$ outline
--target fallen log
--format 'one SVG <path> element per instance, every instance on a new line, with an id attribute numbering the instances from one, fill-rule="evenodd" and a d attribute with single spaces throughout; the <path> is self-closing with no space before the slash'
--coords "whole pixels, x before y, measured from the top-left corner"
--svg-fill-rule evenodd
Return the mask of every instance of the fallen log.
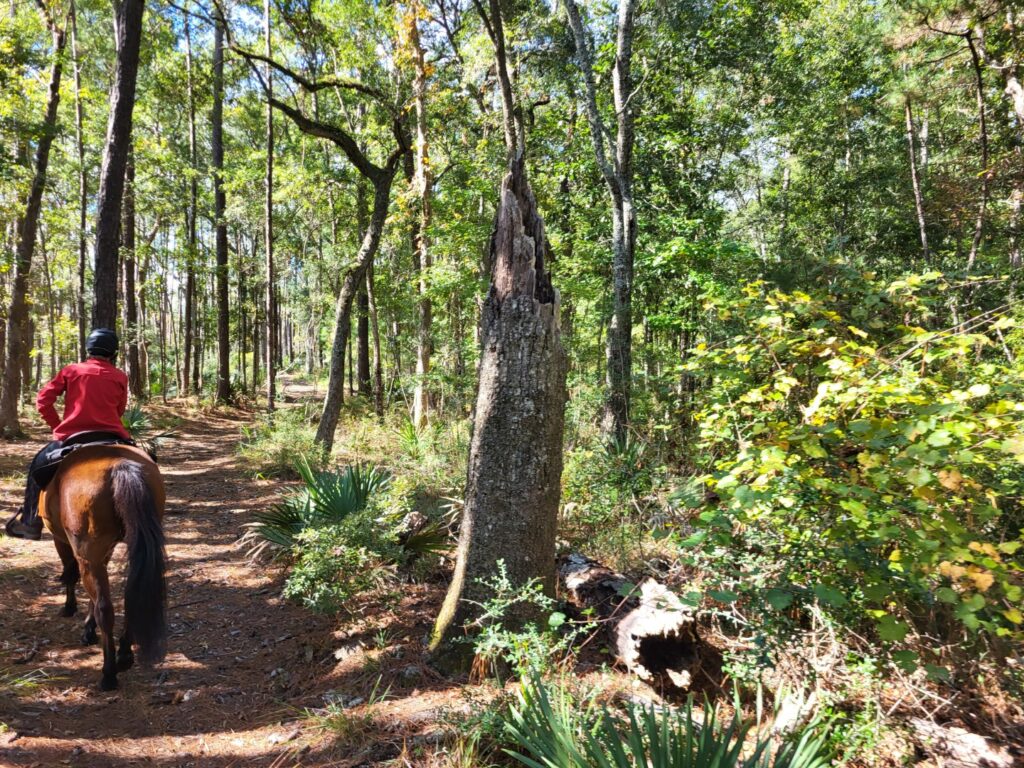
<path id="1" fill-rule="evenodd" d="M 648 579 L 638 585 L 633 585 L 622 575 L 585 556 L 574 553 L 559 559 L 559 581 L 564 597 L 579 612 L 587 611 L 604 625 L 612 652 L 629 671 L 648 683 L 667 683 L 676 689 L 689 689 L 698 659 L 698 640 L 696 632 L 695 609 L 683 603 L 678 596 L 654 579 Z"/>

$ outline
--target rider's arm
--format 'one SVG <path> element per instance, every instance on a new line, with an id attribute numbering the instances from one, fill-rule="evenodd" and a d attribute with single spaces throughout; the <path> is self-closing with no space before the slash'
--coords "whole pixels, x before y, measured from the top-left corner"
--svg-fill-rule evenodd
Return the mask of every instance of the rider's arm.
<path id="1" fill-rule="evenodd" d="M 126 410 L 128 393 L 127 381 L 126 377 L 122 384 L 118 409 L 118 415 L 123 416 Z"/>
<path id="2" fill-rule="evenodd" d="M 54 406 L 56 399 L 66 391 L 66 382 L 63 369 L 37 394 L 36 406 L 37 410 L 51 429 L 56 429 L 61 420 Z"/>

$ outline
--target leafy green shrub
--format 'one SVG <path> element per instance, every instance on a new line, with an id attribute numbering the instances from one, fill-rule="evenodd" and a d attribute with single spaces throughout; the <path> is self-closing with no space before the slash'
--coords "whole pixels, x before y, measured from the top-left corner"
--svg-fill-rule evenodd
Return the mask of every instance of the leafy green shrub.
<path id="1" fill-rule="evenodd" d="M 694 562 L 720 578 L 715 598 L 725 603 L 744 599 L 758 626 L 789 617 L 799 621 L 802 607 L 813 602 L 845 623 L 871 618 L 881 641 L 900 642 L 915 623 L 948 635 L 952 618 L 966 629 L 1018 636 L 1022 622 L 1021 494 L 1024 454 L 1024 377 L 999 332 L 1015 325 L 1005 311 L 995 311 L 944 330 L 931 330 L 931 303 L 948 301 L 941 276 L 933 273 L 881 287 L 865 279 L 851 284 L 843 296 L 776 292 L 757 282 L 746 288 L 743 300 L 706 306 L 737 334 L 714 345 L 701 344 L 694 352 L 692 372 L 705 378 L 699 411 L 700 448 L 707 470 L 679 494 L 679 500 L 696 511 L 695 532 L 683 541 Z M 897 660 L 910 668 L 918 661 L 913 651 L 900 651 Z M 704 488 L 721 498 L 717 506 L 704 506 Z"/>
<path id="2" fill-rule="evenodd" d="M 333 613 L 343 610 L 348 602 L 359 593 L 381 587 L 393 577 L 393 564 L 397 558 L 396 543 L 387 528 L 383 530 L 370 509 L 355 513 L 338 523 L 306 528 L 296 536 L 293 550 L 296 554 L 296 561 L 286 581 L 283 593 L 284 597 L 295 600 L 316 612 Z"/>
<path id="3" fill-rule="evenodd" d="M 340 472 L 316 471 L 307 463 L 301 461 L 295 468 L 304 484 L 300 489 L 284 496 L 281 501 L 270 508 L 256 513 L 255 521 L 246 525 L 247 531 L 242 543 L 249 544 L 251 556 L 258 556 L 267 550 L 288 551 L 300 543 L 300 535 L 308 529 L 322 528 L 342 523 L 347 517 L 365 509 L 372 496 L 385 490 L 390 482 L 390 475 L 379 469 L 357 465 L 348 467 Z"/>
<path id="4" fill-rule="evenodd" d="M 316 468 L 322 467 L 324 462 L 322 447 L 315 441 L 315 432 L 310 422 L 311 414 L 307 407 L 280 410 L 268 415 L 262 415 L 254 425 L 242 427 L 242 437 L 237 451 L 247 467 L 255 476 L 272 477 L 294 476 L 295 468 L 300 463 Z"/>
<path id="5" fill-rule="evenodd" d="M 662 478 L 661 473 L 649 460 L 646 443 L 632 437 L 620 442 L 614 441 L 609 444 L 581 444 L 567 455 L 563 475 L 564 522 L 562 534 L 571 540 L 586 542 L 586 551 L 591 555 L 626 569 L 639 544 L 650 531 L 650 500 Z"/>
<path id="6" fill-rule="evenodd" d="M 827 745 L 828 733 L 817 720 L 803 730 L 780 737 L 772 735 L 770 727 L 744 720 L 738 710 L 731 718 L 721 716 L 717 708 L 705 702 L 703 717 L 695 716 L 692 696 L 681 710 L 629 704 L 622 719 L 596 706 L 593 700 L 580 702 L 564 684 L 549 684 L 535 674 L 524 680 L 506 721 L 506 732 L 521 752 L 508 751 L 513 758 L 531 768 L 710 768 L 826 768 L 832 759 Z"/>
<path id="7" fill-rule="evenodd" d="M 519 677 L 546 672 L 555 664 L 568 657 L 577 638 L 591 629 L 593 625 L 568 623 L 564 614 L 555 610 L 557 602 L 543 592 L 542 585 L 535 579 L 520 587 L 510 582 L 504 561 L 498 559 L 496 576 L 480 581 L 492 592 L 492 597 L 481 606 L 481 613 L 474 623 L 474 628 L 480 629 L 473 639 L 475 655 L 490 666 L 492 671 L 498 676 L 506 663 Z M 538 616 L 546 617 L 545 625 L 541 626 L 534 619 Z"/>

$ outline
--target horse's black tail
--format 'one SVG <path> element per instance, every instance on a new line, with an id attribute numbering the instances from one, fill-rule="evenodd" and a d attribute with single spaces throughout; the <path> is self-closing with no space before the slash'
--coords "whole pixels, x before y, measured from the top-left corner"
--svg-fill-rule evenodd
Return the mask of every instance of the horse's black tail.
<path id="1" fill-rule="evenodd" d="M 147 483 L 142 465 L 133 461 L 121 461 L 111 469 L 114 509 L 124 525 L 129 562 L 125 587 L 125 621 L 128 632 L 139 648 L 139 661 L 145 665 L 163 660 L 166 652 L 166 605 L 164 536 L 152 493 Z"/>

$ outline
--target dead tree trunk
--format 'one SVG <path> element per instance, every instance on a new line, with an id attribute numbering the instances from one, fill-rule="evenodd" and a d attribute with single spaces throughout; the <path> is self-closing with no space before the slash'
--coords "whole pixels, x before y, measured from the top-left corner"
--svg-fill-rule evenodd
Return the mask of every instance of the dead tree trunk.
<path id="1" fill-rule="evenodd" d="M 430 649 L 442 664 L 464 667 L 468 660 L 467 645 L 451 642 L 479 617 L 480 604 L 489 597 L 490 589 L 479 581 L 495 574 L 497 560 L 503 560 L 510 583 L 521 586 L 537 580 L 550 595 L 555 586 L 555 539 L 562 467 L 567 362 L 559 327 L 559 298 L 547 270 L 550 253 L 543 222 L 526 176 L 522 125 L 518 123 L 506 58 L 505 39 L 499 0 L 489 0 L 489 15 L 480 3 L 475 4 L 494 47 L 496 68 L 502 97 L 504 130 L 510 165 L 502 183 L 495 226 L 487 259 L 492 266 L 490 290 L 483 305 L 480 324 L 481 344 L 473 434 L 468 461 L 465 509 L 462 519 L 455 572 L 432 634 Z"/>
<path id="2" fill-rule="evenodd" d="M 94 259 L 95 300 L 93 310 L 93 326 L 115 328 L 117 316 L 117 289 L 119 232 L 126 163 L 131 134 L 135 98 L 144 5 L 144 0 L 123 0 L 116 7 L 117 62 L 110 94 L 110 108 L 105 149 L 100 178 Z"/>
<path id="3" fill-rule="evenodd" d="M 466 647 L 449 642 L 478 615 L 478 603 L 487 599 L 489 589 L 478 581 L 494 575 L 496 561 L 503 560 L 510 580 L 518 586 L 538 578 L 549 593 L 554 589 L 556 520 L 560 495 L 567 359 L 560 338 L 558 296 L 545 269 L 549 248 L 520 153 L 503 181 L 496 225 L 491 241 L 493 280 L 482 310 L 479 380 L 468 469 L 465 507 L 461 526 L 455 574 L 435 626 L 431 647 L 445 663 L 464 664 Z"/>
<path id="4" fill-rule="evenodd" d="M 41 133 L 36 148 L 33 179 L 25 205 L 24 213 L 18 225 L 18 235 L 10 302 L 7 318 L 6 339 L 6 355 L 0 391 L 0 434 L 18 436 L 21 432 L 18 415 L 23 363 L 28 360 L 31 336 L 29 325 L 27 293 L 33 253 L 37 237 L 41 206 L 47 175 L 50 151 L 56 131 L 66 31 L 57 27 L 44 7 L 43 9 L 53 40 L 53 60 L 51 68 L 47 104 Z"/>

